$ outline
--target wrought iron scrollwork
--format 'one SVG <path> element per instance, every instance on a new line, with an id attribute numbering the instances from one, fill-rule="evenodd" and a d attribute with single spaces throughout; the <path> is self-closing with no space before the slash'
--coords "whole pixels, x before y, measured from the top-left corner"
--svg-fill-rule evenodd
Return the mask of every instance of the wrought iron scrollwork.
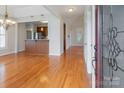
<path id="1" fill-rule="evenodd" d="M 109 36 L 109 42 L 108 46 L 109 50 L 109 54 L 108 61 L 110 67 L 111 65 L 112 69 L 112 70 L 117 71 L 119 69 L 124 72 L 124 71 L 118 64 L 117 59 L 116 61 L 117 55 L 118 57 L 120 53 L 123 52 L 124 52 L 122 49 L 121 51 L 119 44 L 116 39 L 118 34 L 117 31 L 117 27 L 112 27 L 111 30 L 110 29 L 108 36 L 109 34 L 108 38 Z"/>
<path id="2" fill-rule="evenodd" d="M 108 44 L 105 46 L 108 46 L 108 54 L 109 52 L 108 56 L 108 60 L 109 68 L 110 68 L 112 72 L 110 76 L 111 76 L 110 79 L 111 83 L 113 80 L 113 71 L 115 71 L 122 70 L 120 71 L 124 72 L 124 69 L 119 66 L 118 63 L 117 58 L 121 52 L 124 52 L 124 50 L 121 50 L 120 45 L 119 47 L 119 42 L 116 40 L 119 33 L 124 33 L 124 31 L 118 31 L 117 27 L 113 26 L 113 16 L 111 11 L 110 16 L 110 22 L 108 36 Z"/>

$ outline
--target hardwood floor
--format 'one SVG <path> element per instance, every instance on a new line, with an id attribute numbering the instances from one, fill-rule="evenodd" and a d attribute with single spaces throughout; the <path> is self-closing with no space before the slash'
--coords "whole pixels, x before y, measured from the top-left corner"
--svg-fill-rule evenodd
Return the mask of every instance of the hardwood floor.
<path id="1" fill-rule="evenodd" d="M 39 55 L 28 55 L 24 52 L 16 54 L 13 54 L 5 56 L 0 57 L 0 87 L 7 87 L 12 88 L 10 87 L 19 88 L 76 88 L 89 87 L 89 83 L 83 56 L 83 51 L 81 47 L 72 47 L 66 51 L 66 53 L 61 56 L 57 56 Z"/>

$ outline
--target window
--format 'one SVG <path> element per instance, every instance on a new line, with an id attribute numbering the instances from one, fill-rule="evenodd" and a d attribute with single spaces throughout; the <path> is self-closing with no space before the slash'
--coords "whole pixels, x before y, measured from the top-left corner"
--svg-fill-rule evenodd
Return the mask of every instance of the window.
<path id="1" fill-rule="evenodd" d="M 0 49 L 2 49 L 6 47 L 6 35 L 5 30 L 1 25 L 0 28 Z"/>

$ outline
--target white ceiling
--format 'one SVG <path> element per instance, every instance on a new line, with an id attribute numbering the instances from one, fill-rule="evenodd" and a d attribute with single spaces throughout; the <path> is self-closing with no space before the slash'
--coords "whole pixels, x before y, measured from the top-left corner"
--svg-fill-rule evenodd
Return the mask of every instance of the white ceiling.
<path id="1" fill-rule="evenodd" d="M 39 5 L 8 5 L 7 8 L 9 16 L 15 18 L 20 18 L 25 17 L 32 16 L 43 15 L 41 14 L 45 15 L 48 15 L 49 13 L 43 6 Z M 0 6 L 0 14 L 2 14 L 2 16 L 5 12 L 5 6 L 1 5 Z"/>
<path id="2" fill-rule="evenodd" d="M 68 18 L 72 17 L 75 17 L 83 15 L 84 6 L 82 5 L 48 5 L 47 7 L 54 11 L 58 14 L 64 17 L 70 17 Z M 70 12 L 67 10 L 71 8 L 73 8 L 73 12 Z"/>
<path id="3" fill-rule="evenodd" d="M 70 23 L 70 24 L 75 22 L 76 21 L 83 21 L 79 19 L 81 19 L 81 16 L 83 18 L 84 7 L 86 6 L 82 5 L 49 5 L 47 6 L 56 16 L 60 16 L 64 19 L 66 19 L 64 20 Z M 71 8 L 73 8 L 73 12 L 70 12 L 67 10 Z"/>
<path id="4" fill-rule="evenodd" d="M 10 5 L 6 6 L 8 7 L 8 12 L 9 16 L 14 18 L 17 19 L 29 17 L 34 16 L 38 16 L 38 15 L 42 18 L 44 17 L 39 15 L 43 15 L 42 14 L 45 16 L 47 16 L 51 14 L 51 13 L 56 15 L 57 16 L 62 17 L 63 19 L 71 24 L 75 22 L 76 21 L 81 21 L 81 22 L 83 21 L 79 19 L 82 17 L 83 19 L 83 11 L 85 6 L 81 5 L 49 5 L 45 6 L 39 5 Z M 2 16 L 5 12 L 5 6 L 1 5 L 0 6 L 0 14 L 2 14 Z M 72 12 L 68 12 L 69 7 L 70 8 L 73 8 L 74 11 Z"/>

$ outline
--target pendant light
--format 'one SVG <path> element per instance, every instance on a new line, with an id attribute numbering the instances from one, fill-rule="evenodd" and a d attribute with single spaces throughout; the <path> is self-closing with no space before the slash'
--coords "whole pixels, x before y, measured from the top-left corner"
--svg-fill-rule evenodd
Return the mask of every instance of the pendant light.
<path id="1" fill-rule="evenodd" d="M 16 22 L 9 18 L 7 10 L 7 4 L 5 7 L 5 15 L 3 16 L 1 16 L 0 21 L 0 25 L 4 27 L 3 28 L 7 30 L 9 26 L 15 24 Z"/>

